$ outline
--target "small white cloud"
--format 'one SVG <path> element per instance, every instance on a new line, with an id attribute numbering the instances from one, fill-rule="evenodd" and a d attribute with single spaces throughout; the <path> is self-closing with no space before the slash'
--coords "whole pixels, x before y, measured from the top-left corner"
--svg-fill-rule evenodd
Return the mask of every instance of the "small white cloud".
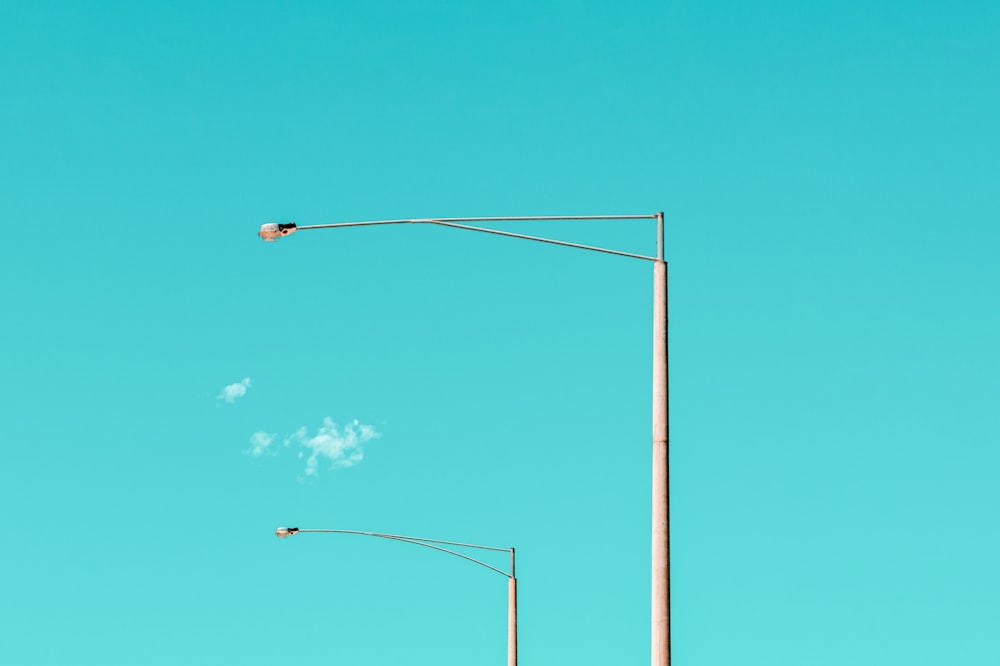
<path id="1" fill-rule="evenodd" d="M 246 452 L 253 457 L 258 457 L 266 452 L 275 439 L 275 435 L 267 433 L 263 431 L 257 431 L 250 438 L 251 448 Z"/>
<path id="2" fill-rule="evenodd" d="M 351 467 L 361 462 L 364 456 L 363 444 L 381 436 L 374 428 L 355 420 L 342 428 L 327 417 L 312 436 L 304 425 L 284 439 L 282 443 L 282 449 L 293 446 L 302 447 L 297 454 L 298 459 L 306 458 L 304 474 L 308 477 L 318 475 L 321 459 L 328 460 L 331 469 Z M 261 431 L 251 437 L 251 449 L 246 452 L 254 458 L 269 450 L 276 454 L 277 448 L 269 449 L 275 440 L 275 436 Z"/>
<path id="3" fill-rule="evenodd" d="M 224 387 L 217 398 L 228 403 L 233 403 L 239 398 L 244 396 L 251 385 L 251 379 L 247 377 L 240 382 L 231 384 Z"/>
<path id="4" fill-rule="evenodd" d="M 301 428 L 289 438 L 290 442 L 297 443 L 309 450 L 305 471 L 306 476 L 317 476 L 320 459 L 324 458 L 328 460 L 332 469 L 356 466 L 363 458 L 364 454 L 362 445 L 366 442 L 378 437 L 379 433 L 371 426 L 361 424 L 356 420 L 341 429 L 327 416 L 314 436 L 309 436 L 305 427 Z"/>

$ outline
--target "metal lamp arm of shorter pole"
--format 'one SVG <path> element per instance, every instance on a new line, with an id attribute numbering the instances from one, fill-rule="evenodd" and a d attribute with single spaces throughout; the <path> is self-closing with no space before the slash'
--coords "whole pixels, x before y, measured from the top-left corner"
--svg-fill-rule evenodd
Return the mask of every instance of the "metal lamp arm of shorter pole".
<path id="1" fill-rule="evenodd" d="M 513 578 L 514 574 L 513 567 L 513 549 L 486 546 L 408 536 L 349 530 L 321 529 L 296 529 L 295 533 L 327 533 L 348 534 L 368 536 L 403 542 L 425 547 L 456 556 L 474 563 L 496 572 L 508 578 Z M 512 557 L 512 571 L 509 573 L 491 565 L 461 553 L 435 544 L 443 544 L 456 546 L 511 553 Z"/>

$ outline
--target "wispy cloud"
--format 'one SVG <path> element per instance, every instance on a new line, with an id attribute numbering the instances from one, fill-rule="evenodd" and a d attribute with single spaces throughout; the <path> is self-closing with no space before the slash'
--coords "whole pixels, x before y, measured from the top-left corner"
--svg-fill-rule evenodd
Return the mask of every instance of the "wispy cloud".
<path id="1" fill-rule="evenodd" d="M 224 387 L 217 398 L 228 403 L 233 403 L 239 398 L 243 397 L 247 392 L 251 385 L 251 379 L 247 377 L 240 382 L 231 384 Z"/>
<path id="2" fill-rule="evenodd" d="M 275 435 L 267 433 L 263 431 L 257 431 L 250 438 L 251 448 L 246 452 L 253 457 L 258 457 L 268 451 L 268 449 L 275 440 Z M 273 453 L 278 453 L 274 449 Z"/>
<path id="3" fill-rule="evenodd" d="M 372 426 L 361 424 L 357 419 L 340 429 L 328 416 L 313 436 L 309 436 L 305 427 L 301 427 L 285 441 L 285 445 L 299 444 L 310 452 L 306 462 L 305 475 L 310 476 L 317 476 L 320 459 L 324 458 L 330 462 L 331 469 L 350 467 L 359 463 L 364 457 L 363 444 L 379 436 Z"/>
<path id="4" fill-rule="evenodd" d="M 364 456 L 364 444 L 381 436 L 373 427 L 354 420 L 341 428 L 331 418 L 327 416 L 312 435 L 304 425 L 283 439 L 283 448 L 295 447 L 299 449 L 299 458 L 306 458 L 304 473 L 305 477 L 318 476 L 322 461 L 328 461 L 330 469 L 346 468 L 354 466 L 361 462 Z M 271 448 L 276 436 L 259 430 L 250 437 L 251 448 L 245 452 L 252 457 L 258 457 L 266 452 L 277 453 L 277 448 Z"/>

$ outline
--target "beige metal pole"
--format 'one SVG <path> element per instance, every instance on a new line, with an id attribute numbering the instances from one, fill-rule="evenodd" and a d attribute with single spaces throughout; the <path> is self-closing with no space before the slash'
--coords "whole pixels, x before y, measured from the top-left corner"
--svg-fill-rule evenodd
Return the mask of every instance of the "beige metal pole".
<path id="1" fill-rule="evenodd" d="M 651 666 L 670 666 L 670 577 L 669 554 L 669 446 L 667 308 L 667 265 L 662 258 L 662 213 L 658 218 L 661 236 L 659 257 L 654 264 L 653 383 L 653 463 L 652 486 L 652 573 Z"/>
<path id="2" fill-rule="evenodd" d="M 517 605 L 516 578 L 511 576 L 508 580 L 508 666 L 517 666 Z"/>

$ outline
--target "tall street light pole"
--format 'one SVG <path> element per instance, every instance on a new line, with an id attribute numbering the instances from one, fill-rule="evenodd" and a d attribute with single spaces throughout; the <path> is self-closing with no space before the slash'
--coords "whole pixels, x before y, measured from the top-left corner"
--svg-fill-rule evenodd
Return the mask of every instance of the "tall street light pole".
<path id="1" fill-rule="evenodd" d="M 417 537 L 371 532 L 334 529 L 307 529 L 280 527 L 275 530 L 276 537 L 284 538 L 301 533 L 325 533 L 359 535 L 385 539 L 426 547 L 464 559 L 496 572 L 508 578 L 508 666 L 517 666 L 517 615 L 515 561 L 515 548 L 503 548 Z M 467 555 L 443 546 L 449 546 L 500 552 L 508 552 L 510 557 L 510 568 L 508 572 Z"/>
<path id="2" fill-rule="evenodd" d="M 669 436 L 667 274 L 667 264 L 664 258 L 664 220 L 662 212 L 647 215 L 488 217 L 399 219 L 298 226 L 293 223 L 270 223 L 262 225 L 258 234 L 265 241 L 272 242 L 301 230 L 406 224 L 427 224 L 504 236 L 650 261 L 654 264 L 652 432 L 653 455 L 652 486 L 651 666 L 670 666 L 670 630 L 669 483 Z M 482 227 L 482 223 L 557 220 L 635 220 L 654 219 L 657 224 L 657 256 L 649 256 Z"/>
<path id="3" fill-rule="evenodd" d="M 652 427 L 653 450 L 652 471 L 652 503 L 651 660 L 652 666 L 670 666 L 670 629 L 669 486 L 669 419 L 668 362 L 667 265 L 663 258 L 663 212 L 657 214 L 658 238 L 657 258 L 654 263 Z"/>

